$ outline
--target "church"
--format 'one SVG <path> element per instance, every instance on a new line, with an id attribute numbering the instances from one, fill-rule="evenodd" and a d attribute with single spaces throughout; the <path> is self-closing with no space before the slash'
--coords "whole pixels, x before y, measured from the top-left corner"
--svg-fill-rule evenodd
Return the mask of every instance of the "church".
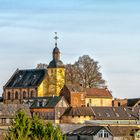
<path id="1" fill-rule="evenodd" d="M 23 100 L 27 98 L 39 97 L 52 96 L 59 96 L 59 94 L 65 83 L 65 68 L 63 63 L 60 59 L 60 51 L 58 47 L 57 46 L 57 42 L 58 36 L 57 38 L 57 33 L 54 34 L 56 34 L 54 38 L 55 40 L 55 46 L 52 53 L 52 60 L 49 64 L 46 71 L 46 69 L 27 69 L 23 70 L 17 69 L 8 81 L 3 88 L 3 99 L 4 103 L 8 103 L 9 104 L 13 103 L 17 104 L 19 103 L 23 103 Z"/>

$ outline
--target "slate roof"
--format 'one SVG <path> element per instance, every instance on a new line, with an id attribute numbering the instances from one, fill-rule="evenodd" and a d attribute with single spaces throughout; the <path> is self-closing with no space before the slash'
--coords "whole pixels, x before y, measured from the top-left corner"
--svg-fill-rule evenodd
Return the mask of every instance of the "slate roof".
<path id="1" fill-rule="evenodd" d="M 139 100 L 140 102 L 140 98 L 133 98 L 131 99 L 127 99 L 127 106 L 133 107 Z"/>
<path id="2" fill-rule="evenodd" d="M 49 96 L 47 97 L 38 97 L 25 99 L 26 101 L 33 100 L 32 103 L 31 107 L 29 108 L 52 108 L 56 106 L 59 101 L 64 97 L 60 96 Z M 46 103 L 42 106 L 38 106 L 38 102 L 43 102 Z"/>
<path id="3" fill-rule="evenodd" d="M 49 63 L 48 68 L 64 68 L 64 65 L 62 61 L 60 60 L 54 59 Z"/>
<path id="4" fill-rule="evenodd" d="M 92 108 L 88 107 L 71 107 L 67 109 L 63 115 L 64 116 L 94 116 L 94 114 L 92 110 Z"/>
<path id="5" fill-rule="evenodd" d="M 80 128 L 73 131 L 68 132 L 66 135 L 95 135 L 102 129 L 106 129 L 111 135 L 111 133 L 106 127 L 102 126 L 84 126 Z"/>
<path id="6" fill-rule="evenodd" d="M 59 49 L 60 48 L 56 47 L 53 49 L 53 53 L 60 53 Z"/>
<path id="7" fill-rule="evenodd" d="M 132 110 L 127 107 L 92 107 L 93 110 L 95 114 L 96 119 L 99 120 L 136 120 L 138 119 L 138 115 L 137 113 L 132 111 Z"/>
<path id="8" fill-rule="evenodd" d="M 127 107 L 123 108 L 125 107 L 71 107 L 67 109 L 63 115 L 64 116 L 94 116 L 96 120 L 138 120 L 139 116 L 138 118 L 138 113 L 131 110 L 131 109 Z"/>
<path id="9" fill-rule="evenodd" d="M 30 110 L 28 106 L 20 104 L 0 104 L 0 118 L 14 118 L 17 111 L 21 109 L 21 110 L 25 111 L 28 117 L 31 117 Z"/>
<path id="10" fill-rule="evenodd" d="M 86 93 L 86 97 L 92 97 L 105 98 L 112 98 L 112 96 L 109 90 L 104 88 L 87 88 L 85 89 Z"/>
<path id="11" fill-rule="evenodd" d="M 44 69 L 31 69 L 29 70 L 16 70 L 16 71 L 6 84 L 4 87 L 7 88 L 21 88 L 34 87 L 38 86 L 42 81 L 46 73 L 46 70 Z"/>
<path id="12" fill-rule="evenodd" d="M 127 136 L 136 131 L 140 130 L 140 128 L 132 126 L 108 126 L 108 128 L 111 132 L 113 136 L 117 137 L 118 135 L 118 137 L 123 136 Z"/>

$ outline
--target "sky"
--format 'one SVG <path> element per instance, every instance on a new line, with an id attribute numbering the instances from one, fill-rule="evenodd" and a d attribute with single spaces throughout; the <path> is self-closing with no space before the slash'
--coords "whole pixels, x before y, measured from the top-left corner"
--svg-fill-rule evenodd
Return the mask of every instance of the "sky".
<path id="1" fill-rule="evenodd" d="M 54 32 L 58 32 L 59 39 L 58 42 L 58 46 L 61 52 L 61 59 L 65 64 L 70 63 L 74 63 L 81 56 L 85 54 L 88 55 L 96 61 L 98 61 L 101 68 L 100 70 L 103 75 L 103 77 L 107 82 L 108 87 L 112 92 L 114 98 L 134 98 L 139 97 L 140 93 L 140 37 L 140 0 L 68 0 L 70 1 L 62 0 L 0 0 L 0 73 L 0 96 L 3 91 L 3 87 L 8 80 L 17 68 L 22 69 L 34 69 L 38 63 L 49 63 L 52 58 L 52 51 L 54 47 Z"/>

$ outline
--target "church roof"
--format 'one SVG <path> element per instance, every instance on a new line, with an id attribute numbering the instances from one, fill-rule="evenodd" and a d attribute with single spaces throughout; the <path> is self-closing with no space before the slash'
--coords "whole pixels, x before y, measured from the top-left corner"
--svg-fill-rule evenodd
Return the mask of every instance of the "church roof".
<path id="1" fill-rule="evenodd" d="M 49 64 L 48 68 L 64 68 L 63 62 L 60 60 L 53 59 Z"/>
<path id="2" fill-rule="evenodd" d="M 4 87 L 5 88 L 21 88 L 34 87 L 39 86 L 42 81 L 46 73 L 46 70 L 44 69 L 31 69 L 29 70 L 16 70 L 16 71 L 6 84 Z"/>
<path id="3" fill-rule="evenodd" d="M 53 53 L 60 53 L 59 49 L 60 48 L 56 47 L 53 49 Z"/>

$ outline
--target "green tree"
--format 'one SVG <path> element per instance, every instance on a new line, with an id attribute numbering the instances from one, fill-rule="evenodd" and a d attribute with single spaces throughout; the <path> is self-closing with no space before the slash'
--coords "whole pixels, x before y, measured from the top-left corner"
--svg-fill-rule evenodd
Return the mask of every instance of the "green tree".
<path id="1" fill-rule="evenodd" d="M 50 122 L 46 123 L 41 119 L 36 116 L 33 117 L 32 120 L 26 116 L 26 113 L 21 110 L 19 110 L 16 115 L 14 120 L 11 123 L 11 127 L 9 127 L 8 132 L 5 138 L 5 140 L 63 140 L 63 136 L 58 126 L 55 126 L 51 123 Z"/>
<path id="2" fill-rule="evenodd" d="M 30 128 L 31 130 L 31 123 L 30 119 L 26 116 L 26 113 L 20 110 L 19 110 L 16 115 L 14 120 L 11 121 L 11 127 L 9 127 L 8 132 L 8 134 L 7 134 L 5 139 L 8 140 L 24 140 L 22 139 L 26 140 L 29 140 L 29 137 L 28 137 L 31 133 Z"/>

